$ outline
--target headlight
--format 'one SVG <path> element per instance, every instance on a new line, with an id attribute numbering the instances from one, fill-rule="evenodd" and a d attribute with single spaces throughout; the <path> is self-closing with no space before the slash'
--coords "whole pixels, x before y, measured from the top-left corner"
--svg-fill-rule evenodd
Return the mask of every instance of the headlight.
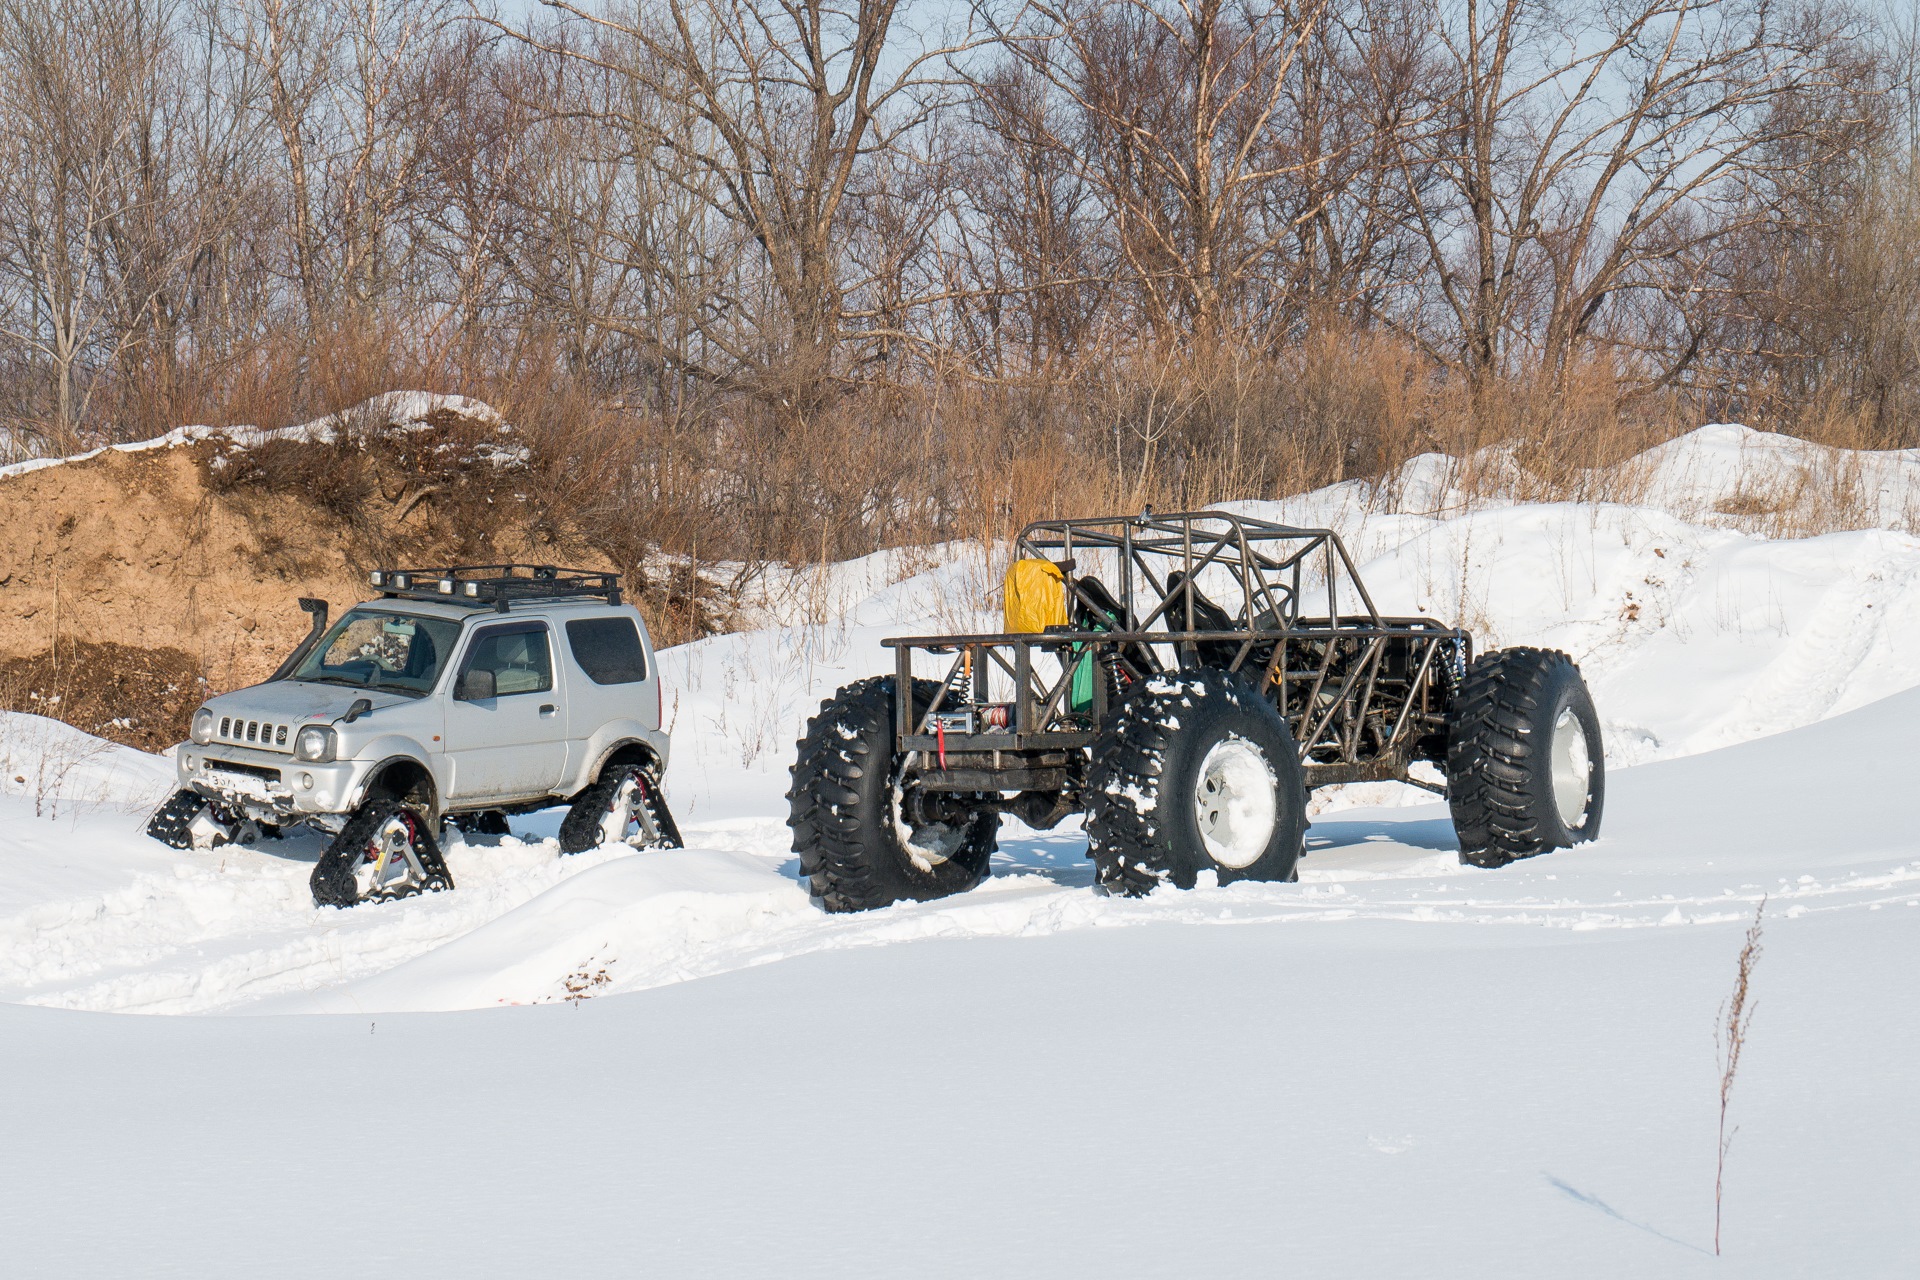
<path id="1" fill-rule="evenodd" d="M 294 754 L 297 759 L 309 762 L 324 763 L 334 760 L 336 751 L 336 734 L 330 726 L 310 725 L 300 728 L 295 740 Z"/>
<path id="2" fill-rule="evenodd" d="M 205 745 L 213 741 L 215 717 L 209 709 L 204 707 L 195 712 L 191 720 L 190 737 L 195 744 Z"/>

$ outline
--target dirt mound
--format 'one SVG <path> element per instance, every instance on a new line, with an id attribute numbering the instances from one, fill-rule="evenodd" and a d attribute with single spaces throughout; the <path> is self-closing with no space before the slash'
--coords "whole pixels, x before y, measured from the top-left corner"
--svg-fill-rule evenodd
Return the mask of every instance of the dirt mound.
<path id="1" fill-rule="evenodd" d="M 57 652 L 50 650 L 31 657 L 0 658 L 0 707 L 56 718 L 94 735 L 148 751 L 160 751 L 185 739 L 192 710 L 208 695 L 197 661 L 188 653 L 172 648 L 143 649 L 110 642 L 65 642 Z"/>
<path id="2" fill-rule="evenodd" d="M 171 742 L 205 692 L 238 687 L 268 676 L 309 626 L 295 598 L 319 595 L 339 608 L 367 597 L 365 573 L 370 567 L 516 560 L 612 569 L 608 559 L 537 506 L 530 493 L 527 452 L 487 408 L 470 401 L 385 397 L 320 425 L 283 432 L 201 433 L 166 447 L 99 454 L 0 478 L 0 599 L 0 700 L 6 708 L 50 714 L 49 706 L 65 705 L 58 718 L 134 746 Z"/>

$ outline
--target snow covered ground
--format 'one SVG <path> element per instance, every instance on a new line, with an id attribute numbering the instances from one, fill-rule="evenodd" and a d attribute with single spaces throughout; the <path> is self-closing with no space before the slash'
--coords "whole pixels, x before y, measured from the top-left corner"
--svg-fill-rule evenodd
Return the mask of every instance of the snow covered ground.
<path id="1" fill-rule="evenodd" d="M 316 840 L 182 856 L 139 835 L 171 767 L 27 715 L 0 721 L 0 1075 L 16 1104 L 0 1122 L 0 1270 L 18 1275 L 1218 1275 L 1306 1269 L 1337 1275 L 1909 1275 L 1920 1266 L 1920 1112 L 1911 1087 L 1920 1034 L 1908 988 L 1920 954 L 1920 852 L 1911 778 L 1920 759 L 1920 539 L 1887 528 L 1769 541 L 1719 513 L 1749 451 L 1784 466 L 1777 440 L 1711 427 L 1642 461 L 1659 506 L 1501 504 L 1459 511 L 1429 463 L 1411 464 L 1387 500 L 1351 485 L 1252 510 L 1343 532 L 1380 607 L 1466 621 L 1496 644 L 1554 644 L 1581 661 L 1605 722 L 1611 774 L 1602 841 L 1491 873 L 1459 867 L 1444 808 L 1385 785 L 1322 798 L 1299 884 L 1216 887 L 1128 902 L 1094 896 L 1079 833 L 1005 827 L 993 879 L 972 895 L 849 918 L 818 914 L 794 882 L 780 799 L 799 723 L 839 683 L 884 668 L 882 635 L 972 626 L 998 568 L 968 546 L 891 553 L 774 583 L 762 603 L 764 627 L 664 653 L 677 752 L 668 782 L 688 851 L 558 857 L 551 813 L 449 850 L 457 892 L 344 912 L 314 910 L 305 891 Z M 1766 899 L 1758 1019 L 1735 1097 L 1724 1259 L 1710 1257 L 1716 1082 L 1713 1030 L 1745 926 Z M 1885 524 L 1901 524 L 1920 459 L 1878 455 L 1841 461 L 1883 487 Z"/>

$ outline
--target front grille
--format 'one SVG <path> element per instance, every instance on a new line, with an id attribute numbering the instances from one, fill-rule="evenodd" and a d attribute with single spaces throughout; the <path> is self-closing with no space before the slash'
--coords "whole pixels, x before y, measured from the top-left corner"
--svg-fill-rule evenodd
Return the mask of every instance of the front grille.
<path id="1" fill-rule="evenodd" d="M 224 741 L 270 750 L 288 751 L 294 727 L 286 723 L 228 716 L 219 721 L 217 738 Z"/>

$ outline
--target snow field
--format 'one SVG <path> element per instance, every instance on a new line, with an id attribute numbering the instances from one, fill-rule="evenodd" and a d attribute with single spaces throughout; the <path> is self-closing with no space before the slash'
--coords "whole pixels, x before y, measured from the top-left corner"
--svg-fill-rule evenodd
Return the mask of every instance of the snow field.
<path id="1" fill-rule="evenodd" d="M 1729 1163 L 1725 1258 L 1711 1257 L 1715 1079 L 1709 1025 L 1730 973 L 1739 926 L 1588 934 L 1504 926 L 1436 931 L 1368 920 L 1299 928 L 1143 928 L 822 953 L 626 998 L 491 1013 L 260 1018 L 99 1018 L 0 1004 L 0 1061 L 20 1106 L 0 1118 L 0 1219 L 11 1275 L 592 1277 L 627 1271 L 679 1277 L 1336 1275 L 1340 1276 L 1907 1276 L 1920 1255 L 1911 1217 L 1920 1135 L 1908 1074 L 1920 1033 L 1882 991 L 1920 963 L 1920 931 L 1874 927 L 1884 914 L 1774 922 L 1759 975 L 1761 1011 L 1735 1106 L 1740 1129 Z"/>

